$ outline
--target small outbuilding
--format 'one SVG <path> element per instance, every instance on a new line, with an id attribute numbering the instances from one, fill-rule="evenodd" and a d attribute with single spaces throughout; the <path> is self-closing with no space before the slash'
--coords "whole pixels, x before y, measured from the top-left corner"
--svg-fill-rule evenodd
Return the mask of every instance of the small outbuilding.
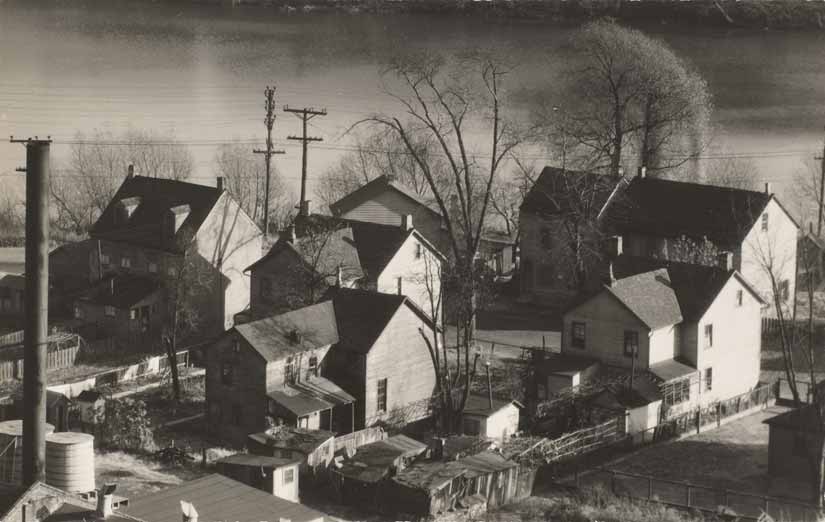
<path id="1" fill-rule="evenodd" d="M 821 447 L 823 434 L 821 429 L 817 429 L 816 422 L 816 414 L 811 404 L 800 408 L 788 411 L 762 421 L 769 426 L 768 475 L 772 482 L 772 488 L 778 483 L 792 484 L 798 494 L 800 488 L 810 487 L 812 483 L 810 459 L 817 453 L 816 448 Z M 802 494 L 809 498 L 809 491 L 805 490 Z"/>
<path id="2" fill-rule="evenodd" d="M 636 435 L 655 428 L 659 422 L 663 397 L 657 385 L 644 377 L 640 377 L 634 382 L 632 390 L 629 386 L 616 385 L 607 387 L 592 399 L 592 406 L 610 415 L 624 418 L 625 433 L 629 435 Z"/>
<path id="3" fill-rule="evenodd" d="M 535 396 L 537 400 L 542 401 L 555 394 L 585 384 L 598 376 L 601 368 L 599 361 L 595 359 L 563 353 L 555 354 L 546 354 L 542 352 L 534 352 L 535 383 L 536 382 Z"/>
<path id="4" fill-rule="evenodd" d="M 88 389 L 83 391 L 74 398 L 79 410 L 81 425 L 84 431 L 93 431 L 95 426 L 102 422 L 105 414 L 105 405 L 106 399 L 102 392 L 94 389 Z"/>
<path id="5" fill-rule="evenodd" d="M 248 435 L 247 446 L 251 454 L 278 457 L 284 459 L 296 458 L 300 460 L 300 471 L 304 478 L 311 480 L 326 470 L 333 458 L 335 447 L 335 438 L 332 432 L 321 430 L 312 430 L 287 426 L 280 426 L 269 429 L 265 432 Z"/>
<path id="6" fill-rule="evenodd" d="M 300 502 L 299 469 L 301 458 L 284 458 L 240 453 L 218 460 L 216 463 L 219 473 L 240 482 L 292 502 Z"/>
<path id="7" fill-rule="evenodd" d="M 461 459 L 458 463 L 467 469 L 465 476 L 467 483 L 466 495 L 479 495 L 487 500 L 487 508 L 493 508 L 505 505 L 510 502 L 516 497 L 519 473 L 519 466 L 516 462 L 506 458 L 496 451 L 486 451 L 481 453 Z"/>
<path id="8" fill-rule="evenodd" d="M 386 484 L 381 494 L 382 505 L 386 511 L 424 517 L 435 515 L 456 508 L 458 501 L 464 497 L 467 490 L 466 467 L 458 462 L 444 462 L 436 461 L 417 463 L 399 473 Z"/>
<path id="9" fill-rule="evenodd" d="M 520 411 L 523 407 L 518 401 L 496 399 L 490 396 L 485 396 L 470 394 L 467 398 L 462 419 L 464 435 L 475 435 L 503 441 L 518 431 Z"/>

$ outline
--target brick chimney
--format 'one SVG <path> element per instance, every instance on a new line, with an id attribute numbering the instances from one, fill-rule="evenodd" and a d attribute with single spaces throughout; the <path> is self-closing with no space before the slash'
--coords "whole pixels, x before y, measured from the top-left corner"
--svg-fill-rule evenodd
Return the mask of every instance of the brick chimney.
<path id="1" fill-rule="evenodd" d="M 639 178 L 643 179 L 646 178 L 646 166 L 641 166 L 639 167 L 638 168 L 638 178 Z"/>
<path id="2" fill-rule="evenodd" d="M 623 240 L 622 236 L 612 236 L 607 239 L 606 249 L 606 253 L 611 260 L 617 258 L 623 254 Z"/>
<path id="3" fill-rule="evenodd" d="M 772 194 L 772 187 L 770 182 L 765 182 L 764 188 L 765 194 Z"/>
<path id="4" fill-rule="evenodd" d="M 134 174 L 134 166 L 133 164 L 129 164 L 127 168 L 127 179 L 129 179 L 133 178 Z"/>
<path id="5" fill-rule="evenodd" d="M 114 510 L 113 503 L 113 494 L 117 485 L 111 484 L 106 484 L 99 490 L 97 494 L 96 515 L 100 518 L 106 519 L 111 516 Z"/>
<path id="6" fill-rule="evenodd" d="M 718 254 L 718 266 L 726 271 L 730 271 L 733 270 L 733 252 L 722 252 Z"/>
<path id="7" fill-rule="evenodd" d="M 296 224 L 292 223 L 287 226 L 284 236 L 285 241 L 291 243 L 295 243 L 296 239 L 297 239 L 295 225 Z"/>
<path id="8" fill-rule="evenodd" d="M 216 187 L 218 191 L 218 192 L 222 192 L 224 189 L 224 178 L 220 175 L 218 178 L 217 176 Z"/>
<path id="9" fill-rule="evenodd" d="M 304 217 L 309 216 L 310 212 L 310 202 L 309 200 L 305 200 L 300 202 L 299 209 L 299 215 Z"/>

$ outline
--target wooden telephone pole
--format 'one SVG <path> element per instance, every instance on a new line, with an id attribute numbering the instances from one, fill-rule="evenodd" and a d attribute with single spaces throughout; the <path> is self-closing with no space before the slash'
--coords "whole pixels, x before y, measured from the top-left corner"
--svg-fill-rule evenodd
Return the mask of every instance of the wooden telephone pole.
<path id="1" fill-rule="evenodd" d="M 819 157 L 814 158 L 820 160 L 820 175 L 819 198 L 818 205 L 819 203 L 819 208 L 817 228 L 817 237 L 821 237 L 821 231 L 823 220 L 823 205 L 825 205 L 825 145 L 823 145 L 823 154 Z"/>
<path id="2" fill-rule="evenodd" d="M 309 137 L 307 134 L 307 127 L 308 121 L 317 116 L 323 116 L 327 115 L 326 109 L 316 110 L 312 108 L 294 109 L 285 106 L 283 111 L 294 113 L 298 118 L 302 120 L 302 136 L 296 136 L 292 135 L 288 136 L 288 140 L 297 140 L 302 142 L 302 166 L 301 189 L 299 208 L 299 215 L 306 217 L 309 213 L 308 202 L 306 198 L 307 166 L 308 143 L 314 141 L 320 142 L 324 138 L 316 137 Z"/>
<path id="3" fill-rule="evenodd" d="M 272 133 L 275 118 L 274 107 L 274 100 L 275 88 L 267 86 L 265 90 L 265 103 L 266 115 L 264 121 L 267 129 L 266 150 L 254 149 L 253 152 L 257 154 L 264 154 L 265 159 L 266 173 L 264 196 L 264 238 L 269 238 L 269 214 L 270 192 L 271 166 L 271 159 L 274 154 L 285 154 L 284 150 L 273 150 Z"/>
<path id="4" fill-rule="evenodd" d="M 26 148 L 26 158 L 25 261 L 25 304 L 23 397 L 24 401 L 23 422 L 23 452 L 22 473 L 23 485 L 27 487 L 38 481 L 45 482 L 45 438 L 47 387 L 48 306 L 49 197 L 49 160 L 51 139 L 36 139 L 17 140 L 11 137 L 10 142 L 23 144 Z"/>

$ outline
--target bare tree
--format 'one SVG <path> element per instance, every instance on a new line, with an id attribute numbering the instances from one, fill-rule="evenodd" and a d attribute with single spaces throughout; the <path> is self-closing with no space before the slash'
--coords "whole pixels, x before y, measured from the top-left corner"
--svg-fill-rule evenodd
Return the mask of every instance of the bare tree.
<path id="1" fill-rule="evenodd" d="M 185 179 L 191 175 L 194 163 L 191 152 L 172 135 L 155 134 L 141 131 L 129 131 L 119 136 L 97 130 L 88 137 L 79 132 L 70 147 L 69 163 L 51 177 L 51 190 L 55 214 L 55 227 L 60 231 L 67 231 L 81 237 L 85 236 L 90 227 L 105 209 L 125 177 L 129 164 L 134 165 L 136 173 L 143 176 L 177 179 Z"/>
<path id="2" fill-rule="evenodd" d="M 426 180 L 436 205 L 443 217 L 452 263 L 446 270 L 459 338 L 457 345 L 461 361 L 452 379 L 437 378 L 437 395 L 443 399 L 441 407 L 451 410 L 450 418 L 455 422 L 463 410 L 475 375 L 478 356 L 473 357 L 476 319 L 483 276 L 483 264 L 478 262 L 479 245 L 488 215 L 493 184 L 501 172 L 506 158 L 523 139 L 523 134 L 506 117 L 503 84 L 509 69 L 490 56 L 477 54 L 448 62 L 443 56 L 425 53 L 394 57 L 385 68 L 386 78 L 395 84 L 387 89 L 405 111 L 405 119 L 388 115 L 376 115 L 361 122 L 389 131 L 400 139 Z M 418 143 L 435 143 L 445 166 L 444 175 L 449 183 L 442 183 L 439 177 L 441 162 L 422 154 Z M 486 150 L 478 150 L 471 145 L 483 140 Z M 453 400 L 455 390 L 460 390 L 457 400 Z M 430 346 L 431 351 L 438 351 L 438 347 Z"/>
<path id="3" fill-rule="evenodd" d="M 721 253 L 720 249 L 711 241 L 706 238 L 696 239 L 690 238 L 686 236 L 682 236 L 667 242 L 667 251 L 661 253 L 657 257 L 671 261 L 707 266 L 718 266 L 718 257 Z"/>
<path id="4" fill-rule="evenodd" d="M 545 114 L 544 119 L 564 129 L 564 137 L 570 141 L 570 147 L 581 151 L 615 175 L 623 164 L 630 162 L 647 167 L 652 174 L 675 167 L 693 158 L 702 150 L 711 107 L 710 97 L 705 81 L 664 43 L 653 39 L 636 30 L 625 28 L 611 21 L 595 21 L 578 31 L 573 41 L 574 59 L 569 75 L 570 81 L 562 96 L 570 106 L 555 117 Z"/>
<path id="5" fill-rule="evenodd" d="M 20 239 L 24 237 L 24 219 L 22 213 L 24 209 L 24 203 L 9 192 L 4 192 L 0 197 L 0 244 L 6 243 L 10 246 L 17 243 Z"/>
<path id="6" fill-rule="evenodd" d="M 215 174 L 224 178 L 226 188 L 249 216 L 260 226 L 263 222 L 265 191 L 265 172 L 262 163 L 256 160 L 247 146 L 237 143 L 221 145 L 215 153 Z M 270 221 L 273 228 L 278 229 L 286 224 L 292 210 L 289 197 L 277 171 L 273 167 L 270 183 L 269 207 L 270 211 Z"/>
<path id="7" fill-rule="evenodd" d="M 509 237 L 513 238 L 518 234 L 519 216 L 519 210 L 525 196 L 533 185 L 537 176 L 534 164 L 526 164 L 514 156 L 513 161 L 516 166 L 513 173 L 507 178 L 500 177 L 495 180 L 491 190 L 490 203 L 493 215 L 498 217 L 500 222 L 504 224 L 504 231 Z"/>
<path id="8" fill-rule="evenodd" d="M 724 158 L 711 160 L 707 168 L 703 179 L 697 180 L 712 185 L 747 190 L 759 190 L 757 175 L 758 169 L 752 160 L 746 158 L 728 157 Z"/>

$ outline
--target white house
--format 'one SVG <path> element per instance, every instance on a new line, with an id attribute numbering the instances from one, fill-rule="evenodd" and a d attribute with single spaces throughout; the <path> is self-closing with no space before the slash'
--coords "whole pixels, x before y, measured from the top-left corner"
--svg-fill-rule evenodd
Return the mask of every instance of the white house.
<path id="1" fill-rule="evenodd" d="M 725 267 L 708 267 L 620 255 L 612 264 L 613 280 L 599 291 L 575 304 L 563 316 L 562 353 L 597 359 L 606 366 L 650 374 L 659 382 L 664 406 L 670 416 L 689 407 L 729 398 L 753 389 L 758 383 L 760 367 L 761 332 L 761 310 L 766 303 L 745 278 L 731 267 L 731 255 L 724 256 Z"/>
<path id="2" fill-rule="evenodd" d="M 766 315 L 775 315 L 774 294 L 770 274 L 776 279 L 780 303 L 792 303 L 795 290 L 796 258 L 798 225 L 772 192 L 769 184 L 760 192 L 647 177 L 643 168 L 635 178 L 611 176 L 546 167 L 524 200 L 520 213 L 521 249 L 521 295 L 538 303 L 572 298 L 580 288 L 570 284 L 575 278 L 571 271 L 578 269 L 566 247 L 570 242 L 571 227 L 588 246 L 588 255 L 581 265 L 598 284 L 610 255 L 596 253 L 598 239 L 608 235 L 620 236 L 626 253 L 636 256 L 704 264 L 717 253 L 728 252 L 733 253 L 732 266 L 752 284 L 769 306 L 764 309 Z M 713 251 L 701 259 L 687 259 L 683 247 L 686 239 L 700 243 L 707 241 Z"/>
<path id="3" fill-rule="evenodd" d="M 480 395 L 470 394 L 467 398 L 462 418 L 463 429 L 464 435 L 476 435 L 500 441 L 504 441 L 518 431 L 521 404 L 516 401 L 507 401 Z"/>

